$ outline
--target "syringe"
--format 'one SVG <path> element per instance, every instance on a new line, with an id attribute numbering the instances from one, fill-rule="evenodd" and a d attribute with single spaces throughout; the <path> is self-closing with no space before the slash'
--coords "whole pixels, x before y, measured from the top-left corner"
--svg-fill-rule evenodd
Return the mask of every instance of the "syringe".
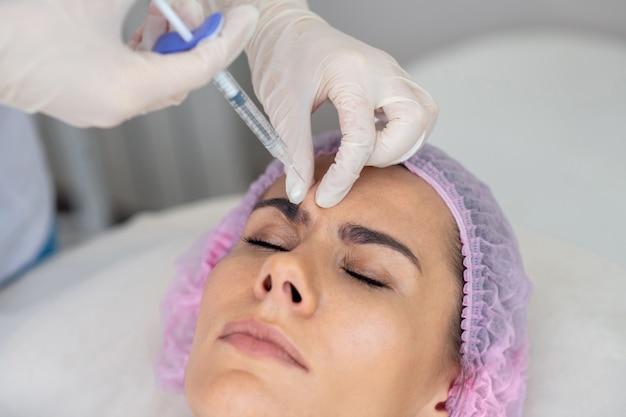
<path id="1" fill-rule="evenodd" d="M 301 181 L 306 182 L 294 166 L 293 160 L 289 154 L 287 146 L 269 122 L 227 70 L 223 70 L 214 76 L 213 82 L 219 91 L 224 95 L 235 110 L 269 152 L 297 175 Z M 186 26 L 165 0 L 152 0 L 185 43 L 178 43 L 176 39 L 168 38 L 169 33 L 162 36 L 163 43 L 155 45 L 155 50 L 166 53 L 191 49 L 202 39 L 210 39 L 218 35 L 223 24 L 223 15 L 217 13 L 208 18 L 203 25 L 192 33 Z"/>
<path id="2" fill-rule="evenodd" d="M 254 104 L 228 71 L 224 70 L 216 74 L 213 80 L 214 84 L 217 88 L 228 100 L 232 106 L 269 152 L 286 166 L 293 170 L 304 183 L 304 180 L 294 166 L 293 160 L 290 156 L 286 145 L 269 122 Z"/>

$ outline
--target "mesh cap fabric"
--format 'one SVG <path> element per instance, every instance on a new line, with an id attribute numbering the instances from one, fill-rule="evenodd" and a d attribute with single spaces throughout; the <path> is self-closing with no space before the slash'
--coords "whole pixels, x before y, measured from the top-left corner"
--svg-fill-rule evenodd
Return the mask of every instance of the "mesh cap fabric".
<path id="1" fill-rule="evenodd" d="M 525 393 L 528 358 L 528 343 L 526 327 L 526 311 L 532 286 L 524 272 L 517 242 L 512 229 L 487 186 L 442 151 L 430 145 L 426 145 L 403 165 L 432 186 L 445 202 L 456 221 L 460 232 L 464 269 L 464 279 L 461 326 L 461 364 L 463 371 L 451 388 L 446 406 L 451 417 L 521 417 Z M 283 173 L 283 165 L 275 160 L 250 187 L 239 205 L 223 218 L 216 228 L 202 236 L 177 263 L 177 274 L 163 300 L 164 345 L 156 365 L 157 376 L 166 388 L 180 392 L 184 390 L 184 373 L 193 338 L 202 292 L 209 273 L 215 264 L 233 248 L 240 238 L 251 211 L 262 195 Z M 316 156 L 334 154 L 339 146 L 340 132 L 331 132 L 314 138 Z"/>

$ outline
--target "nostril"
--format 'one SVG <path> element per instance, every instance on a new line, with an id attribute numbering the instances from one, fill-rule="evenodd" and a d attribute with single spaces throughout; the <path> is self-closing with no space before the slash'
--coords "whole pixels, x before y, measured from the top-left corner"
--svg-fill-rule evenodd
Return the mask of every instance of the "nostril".
<path id="1" fill-rule="evenodd" d="M 291 303 L 298 304 L 302 302 L 302 297 L 300 293 L 294 285 L 290 281 L 286 281 L 282 283 L 283 292 L 284 296 L 291 297 Z M 268 275 L 261 283 L 263 289 L 266 293 L 270 293 L 273 288 L 273 283 L 272 276 Z"/>
<path id="2" fill-rule="evenodd" d="M 295 303 L 300 303 L 302 300 L 302 298 L 295 286 L 294 286 L 291 284 L 289 284 L 291 289 L 291 293 L 292 301 Z"/>

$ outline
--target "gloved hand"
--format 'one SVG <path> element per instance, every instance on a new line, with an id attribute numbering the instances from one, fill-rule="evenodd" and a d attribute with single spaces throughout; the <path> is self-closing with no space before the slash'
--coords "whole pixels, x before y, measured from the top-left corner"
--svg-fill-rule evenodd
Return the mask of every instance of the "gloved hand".
<path id="1" fill-rule="evenodd" d="M 252 1 L 222 0 L 220 6 L 226 8 L 235 4 L 252 3 L 260 8 L 260 20 L 255 33 L 246 48 L 256 94 L 269 116 L 271 122 L 286 143 L 293 157 L 295 165 L 308 183 L 302 185 L 296 176 L 287 171 L 287 192 L 292 202 L 301 202 L 313 181 L 313 161 L 310 116 L 327 98 L 336 106 L 343 139 L 334 163 L 324 177 L 316 193 L 316 203 L 322 207 L 330 207 L 342 200 L 358 177 L 364 165 L 383 167 L 408 159 L 419 147 L 434 127 L 439 110 L 431 96 L 414 82 L 392 57 L 331 27 L 317 15 L 308 10 L 304 0 L 266 0 Z M 386 127 L 377 132 L 374 120 L 375 114 L 387 121 Z"/>
<path id="2" fill-rule="evenodd" d="M 134 51 L 122 43 L 120 34 L 123 21 L 135 0 L 56 0 L 0 0 L 0 103 L 30 112 L 42 112 L 76 126 L 112 126 L 134 116 L 181 102 L 190 91 L 207 83 L 215 73 L 227 66 L 237 57 L 252 34 L 258 19 L 258 13 L 255 8 L 248 6 L 231 10 L 226 17 L 226 23 L 219 37 L 209 42 L 203 42 L 191 51 L 177 54 L 163 55 L 150 52 Z"/>

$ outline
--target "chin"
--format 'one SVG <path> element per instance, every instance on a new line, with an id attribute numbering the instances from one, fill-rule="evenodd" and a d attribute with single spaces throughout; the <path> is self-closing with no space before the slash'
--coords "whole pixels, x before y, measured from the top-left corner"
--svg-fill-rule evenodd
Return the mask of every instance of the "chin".
<path id="1" fill-rule="evenodd" d="M 275 417 L 288 416 L 293 417 L 291 413 L 286 413 L 284 406 L 277 409 L 281 403 L 273 394 L 261 379 L 250 373 L 239 370 L 231 370 L 215 377 L 210 380 L 203 379 L 201 383 L 196 384 L 193 378 L 189 379 L 186 385 L 186 397 L 193 414 L 197 417 Z"/>

